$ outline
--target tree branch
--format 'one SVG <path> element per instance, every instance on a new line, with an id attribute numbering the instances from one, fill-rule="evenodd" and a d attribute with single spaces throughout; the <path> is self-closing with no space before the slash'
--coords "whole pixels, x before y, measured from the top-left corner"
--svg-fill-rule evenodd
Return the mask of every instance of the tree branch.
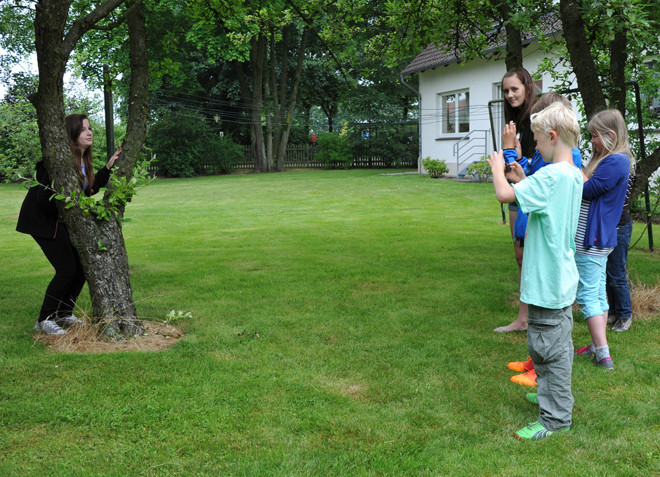
<path id="1" fill-rule="evenodd" d="M 108 0 L 83 17 L 75 21 L 69 31 L 65 36 L 63 43 L 62 53 L 68 58 L 77 43 L 84 34 L 91 29 L 101 20 L 111 13 L 115 9 L 128 0 Z"/>

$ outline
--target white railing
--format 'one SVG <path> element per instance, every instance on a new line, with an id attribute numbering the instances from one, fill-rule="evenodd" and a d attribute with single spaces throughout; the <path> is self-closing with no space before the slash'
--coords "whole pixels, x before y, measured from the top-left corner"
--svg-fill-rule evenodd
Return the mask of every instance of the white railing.
<path id="1" fill-rule="evenodd" d="M 478 160 L 483 156 L 488 154 L 487 148 L 488 146 L 488 134 L 491 130 L 471 130 L 453 144 L 453 154 L 456 159 L 456 175 L 458 179 L 461 175 L 461 166 L 469 161 L 470 164 Z"/>

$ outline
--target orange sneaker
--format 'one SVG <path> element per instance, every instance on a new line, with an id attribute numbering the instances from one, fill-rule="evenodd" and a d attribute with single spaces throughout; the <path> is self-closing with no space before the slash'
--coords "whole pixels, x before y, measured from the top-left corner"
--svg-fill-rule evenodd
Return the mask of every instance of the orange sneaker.
<path id="1" fill-rule="evenodd" d="M 530 356 L 526 361 L 510 362 L 507 365 L 508 368 L 514 371 L 521 372 L 526 372 L 534 369 L 534 365 Z"/>
<path id="2" fill-rule="evenodd" d="M 537 376 L 536 371 L 533 369 L 525 373 L 513 376 L 509 379 L 513 382 L 525 386 L 537 386 Z"/>

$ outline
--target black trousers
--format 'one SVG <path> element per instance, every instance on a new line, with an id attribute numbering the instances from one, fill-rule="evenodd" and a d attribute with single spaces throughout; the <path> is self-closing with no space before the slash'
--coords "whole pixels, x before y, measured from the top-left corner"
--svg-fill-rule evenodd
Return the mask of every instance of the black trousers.
<path id="1" fill-rule="evenodd" d="M 39 322 L 51 318 L 68 316 L 72 314 L 77 299 L 85 282 L 84 272 L 77 252 L 70 239 L 66 226 L 60 222 L 56 237 L 52 239 L 32 236 L 36 241 L 55 270 L 55 275 L 49 284 L 46 291 L 39 316 Z"/>

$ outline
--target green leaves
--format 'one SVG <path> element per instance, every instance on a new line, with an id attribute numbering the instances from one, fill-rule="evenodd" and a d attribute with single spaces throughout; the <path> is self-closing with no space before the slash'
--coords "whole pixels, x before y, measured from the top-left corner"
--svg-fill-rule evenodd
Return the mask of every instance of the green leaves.
<path id="1" fill-rule="evenodd" d="M 123 218 L 123 210 L 138 190 L 153 181 L 148 169 L 154 158 L 147 160 L 138 161 L 132 172 L 129 180 L 124 176 L 118 176 L 112 172 L 110 179 L 110 184 L 104 197 L 100 199 L 85 195 L 81 189 L 74 189 L 69 196 L 62 187 L 59 193 L 55 191 L 52 185 L 46 188 L 54 192 L 49 199 L 63 201 L 66 210 L 77 206 L 81 209 L 84 216 L 92 215 L 95 219 L 108 221 L 114 217 L 121 222 Z M 39 184 L 34 177 L 29 182 L 31 187 Z M 103 244 L 99 241 L 99 250 L 106 250 L 101 248 Z"/>

